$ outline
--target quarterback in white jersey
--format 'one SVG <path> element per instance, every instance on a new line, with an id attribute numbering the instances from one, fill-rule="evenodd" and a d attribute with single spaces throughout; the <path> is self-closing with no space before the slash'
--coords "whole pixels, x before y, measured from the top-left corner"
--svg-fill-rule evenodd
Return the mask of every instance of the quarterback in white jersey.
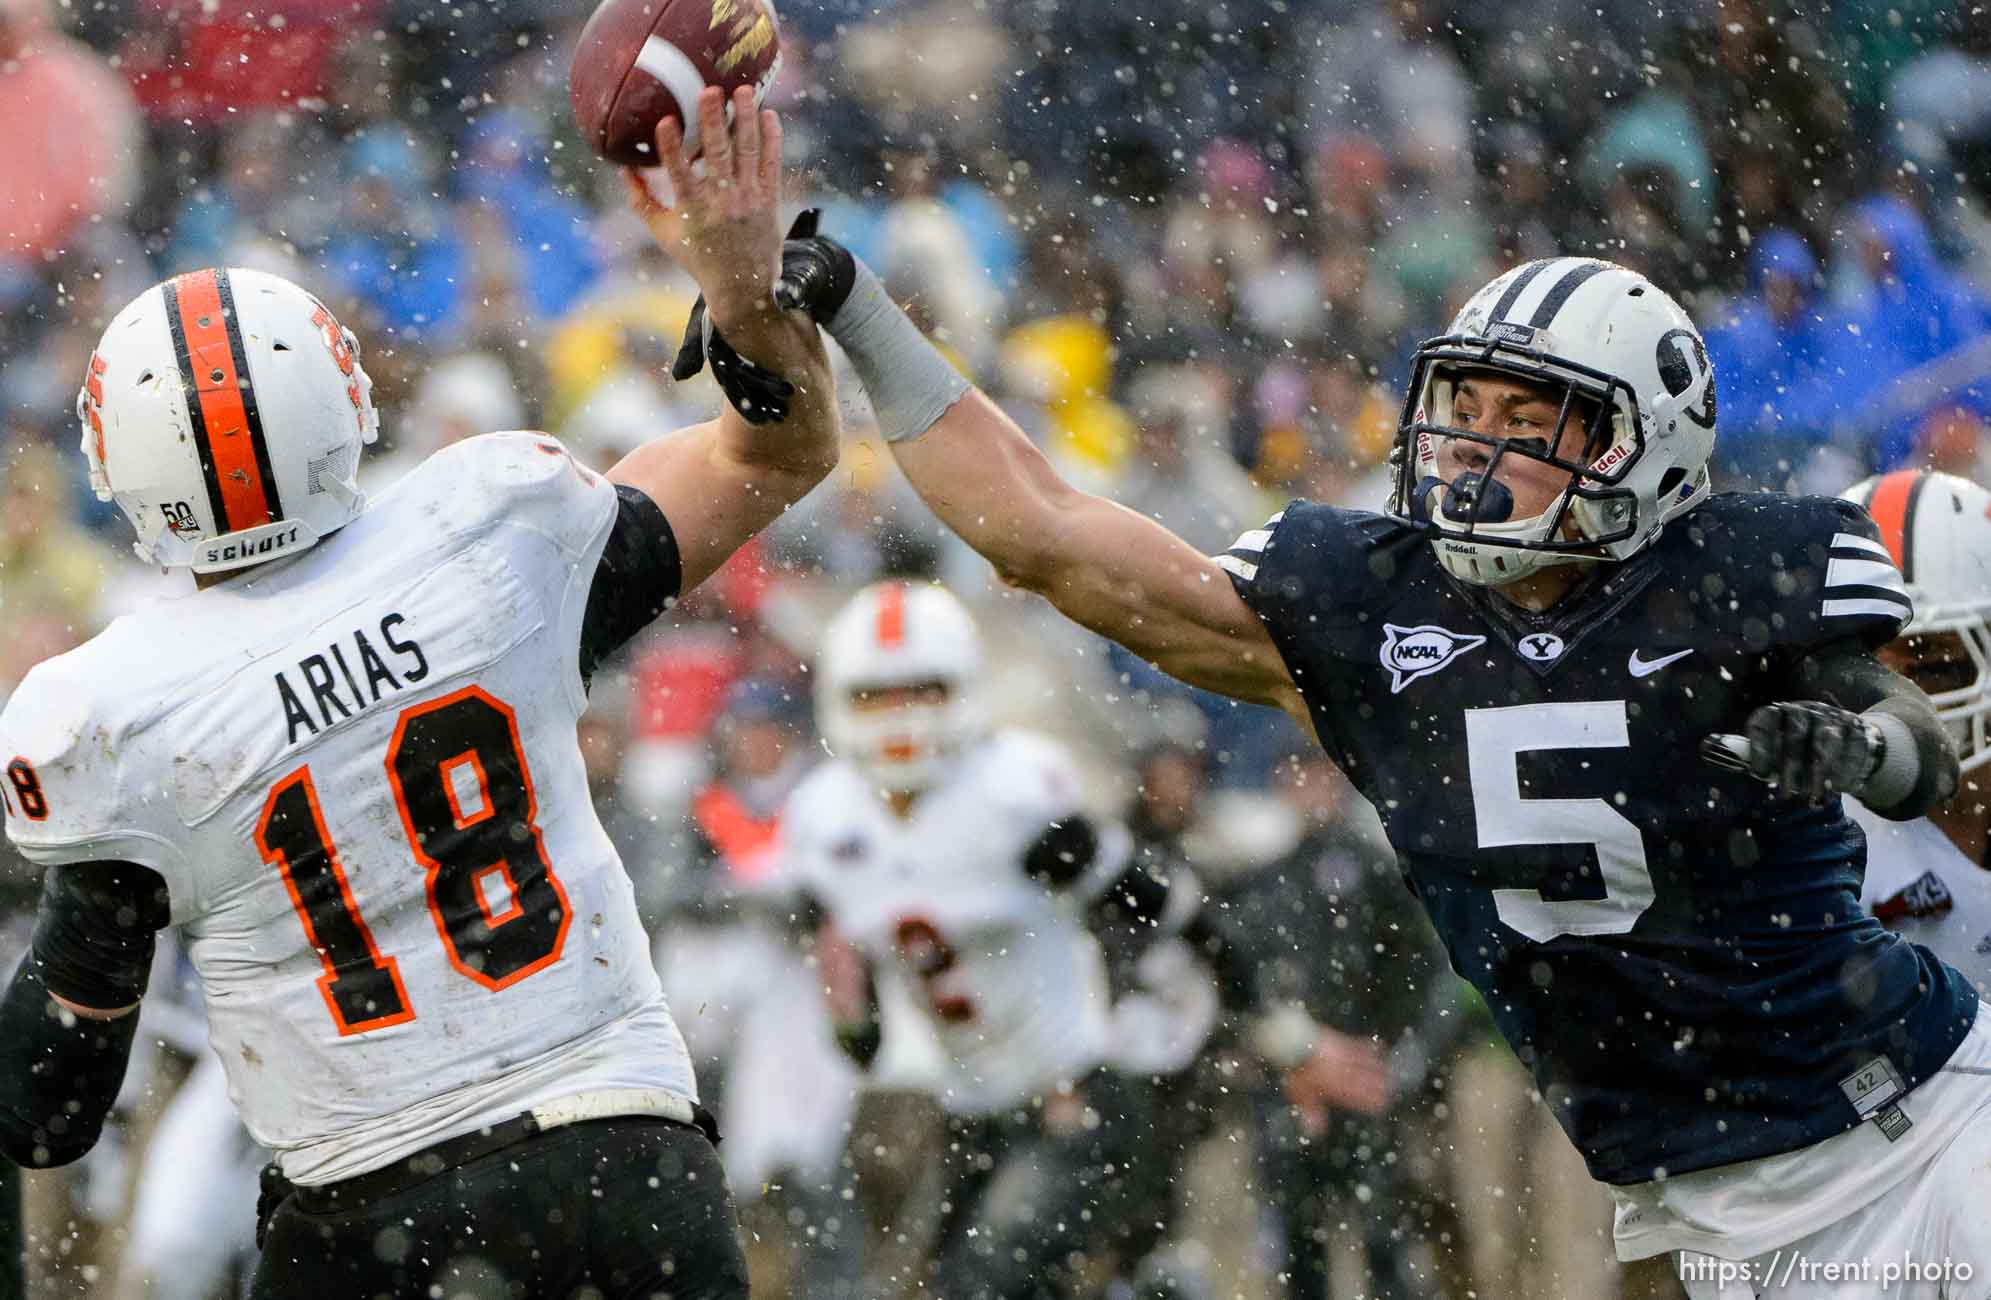
<path id="1" fill-rule="evenodd" d="M 14 843 L 36 862 L 137 861 L 159 873 L 205 991 L 211 1038 L 250 1133 L 300 1185 L 328 1183 L 369 1171 L 445 1138 L 577 1092 L 629 1087 L 696 1097 L 688 1059 L 664 1004 L 625 875 L 591 808 L 573 728 L 584 707 L 580 619 L 619 505 L 615 489 L 539 434 L 504 433 L 467 440 L 431 457 L 335 534 L 274 571 L 147 606 L 30 674 L 5 713 L 6 744 L 38 775 L 46 814 L 13 819 Z"/>
<path id="2" fill-rule="evenodd" d="M 836 444 L 829 381 L 814 323 L 776 307 L 779 126 L 743 92 L 729 120 L 711 91 L 701 177 L 691 178 L 667 123 L 677 210 L 636 193 L 638 213 L 711 296 L 706 344 L 733 404 L 719 419 L 655 439 L 600 477 L 540 433 L 490 433 L 439 452 L 370 504 L 354 483 L 359 453 L 378 427 L 355 339 L 305 290 L 258 271 L 207 269 L 155 286 L 114 318 L 92 360 L 79 407 L 91 480 L 133 523 L 141 558 L 194 571 L 198 590 L 142 609 L 28 675 L 0 718 L 8 768 L 7 831 L 24 854 L 49 868 L 33 951 L 1 1002 L 0 1137 L 22 1163 L 63 1163 L 95 1141 L 104 1084 L 122 1074 L 152 930 L 173 924 L 188 943 L 231 1098 L 293 1186 L 269 1217 L 255 1295 L 424 1294 L 453 1274 L 466 1236 L 514 1288 L 530 1294 L 744 1295 L 744 1271 L 687 1054 L 660 991 L 627 877 L 592 807 L 575 729 L 594 667 L 827 472 Z M 388 1222 L 411 1244 L 404 1253 L 374 1248 Z M 572 1221 L 585 1235 L 548 1235 L 544 1224 Z"/>
<path id="3" fill-rule="evenodd" d="M 1846 808 L 1867 834 L 1867 863 L 1861 901 L 1882 923 L 1929 949 L 1991 996 L 1991 801 L 1991 648 L 1991 492 L 1961 477 L 1925 470 L 1903 469 L 1868 479 L 1844 494 L 1870 512 L 1914 601 L 1914 615 L 1896 640 L 1880 650 L 1880 658 L 1926 691 L 1952 733 L 1962 761 L 1958 792 L 1921 819 L 1887 822 L 1850 799 Z"/>

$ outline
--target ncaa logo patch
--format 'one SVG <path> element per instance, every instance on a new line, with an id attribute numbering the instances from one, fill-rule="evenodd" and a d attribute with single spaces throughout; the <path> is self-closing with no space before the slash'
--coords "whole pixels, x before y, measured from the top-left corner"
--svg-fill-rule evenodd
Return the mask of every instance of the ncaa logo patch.
<path id="1" fill-rule="evenodd" d="M 1380 661 L 1392 674 L 1391 693 L 1398 693 L 1413 681 L 1441 670 L 1460 654 L 1484 643 L 1485 636 L 1457 634 L 1433 625 L 1406 627 L 1384 623 L 1385 641 L 1380 650 Z"/>

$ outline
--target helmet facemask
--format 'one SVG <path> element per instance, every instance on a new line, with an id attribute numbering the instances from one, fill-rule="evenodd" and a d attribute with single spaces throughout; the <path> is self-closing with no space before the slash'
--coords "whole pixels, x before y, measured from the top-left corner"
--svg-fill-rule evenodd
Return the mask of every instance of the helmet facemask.
<path id="1" fill-rule="evenodd" d="M 1969 772 L 1991 761 L 1991 602 L 1976 602 L 1965 605 L 1918 607 L 1912 623 L 1895 644 L 1905 647 L 1904 661 L 1896 667 L 1926 693 L 1957 747 L 1962 771 Z"/>
<path id="2" fill-rule="evenodd" d="M 835 751 L 851 762 L 873 789 L 893 793 L 915 793 L 934 785 L 946 766 L 980 730 L 980 721 L 964 682 L 935 679 L 930 681 L 851 686 L 834 712 Z"/>
<path id="3" fill-rule="evenodd" d="M 1640 526 L 1635 495 L 1620 484 L 1644 452 L 1644 435 L 1631 389 L 1623 380 L 1560 358 L 1544 348 L 1452 334 L 1425 343 L 1415 356 L 1411 383 L 1392 456 L 1394 477 L 1391 513 L 1430 530 L 1441 562 L 1457 579 L 1476 585 L 1501 586 L 1552 566 L 1612 559 L 1605 547 L 1633 538 Z M 1558 406 L 1554 425 L 1541 437 L 1493 436 L 1458 427 L 1453 407 L 1460 381 L 1471 374 L 1486 374 L 1543 389 L 1543 400 Z M 1566 483 L 1537 513 L 1515 519 L 1515 500 L 1502 472 L 1528 460 L 1551 467 Z M 1447 476 L 1447 451 L 1464 442 L 1484 449 L 1485 463 Z M 1564 440 L 1574 418 L 1586 421 L 1587 431 L 1572 457 Z"/>

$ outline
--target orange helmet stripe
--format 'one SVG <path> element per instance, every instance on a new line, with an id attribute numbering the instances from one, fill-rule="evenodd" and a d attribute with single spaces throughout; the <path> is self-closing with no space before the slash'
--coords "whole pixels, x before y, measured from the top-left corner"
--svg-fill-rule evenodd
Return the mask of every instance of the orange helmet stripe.
<path id="1" fill-rule="evenodd" d="M 207 269 L 178 276 L 164 285 L 167 312 L 196 445 L 217 530 L 236 532 L 280 519 L 282 515 L 226 271 Z"/>
<path id="2" fill-rule="evenodd" d="M 1913 581 L 1912 558 L 1908 549 L 1915 505 L 1927 475 L 1919 469 L 1900 469 L 1882 476 L 1874 488 L 1868 503 L 1868 511 L 1880 531 L 1882 540 L 1906 581 Z"/>
<path id="3" fill-rule="evenodd" d="M 902 583 L 890 583 L 881 587 L 876 628 L 876 637 L 880 647 L 895 648 L 902 644 L 904 638 L 905 589 Z"/>

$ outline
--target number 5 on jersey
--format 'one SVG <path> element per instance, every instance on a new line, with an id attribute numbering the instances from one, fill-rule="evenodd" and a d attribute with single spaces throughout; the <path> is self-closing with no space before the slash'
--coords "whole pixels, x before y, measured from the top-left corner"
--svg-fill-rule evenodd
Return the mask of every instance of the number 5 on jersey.
<path id="1" fill-rule="evenodd" d="M 1640 828 L 1602 798 L 1530 798 L 1522 794 L 1518 763 L 1520 753 L 1539 750 L 1622 749 L 1630 746 L 1628 711 L 1625 700 L 1609 701 L 1545 703 L 1465 710 L 1469 770 L 1479 846 L 1483 849 L 1552 845 L 1584 846 L 1593 856 L 1605 892 L 1601 899 L 1550 900 L 1532 888 L 1503 888 L 1491 890 L 1500 920 L 1537 943 L 1565 935 L 1587 936 L 1627 933 L 1656 899 Z"/>
<path id="2" fill-rule="evenodd" d="M 571 917 L 565 893 L 546 856 L 537 822 L 536 801 L 511 708 L 474 685 L 403 711 L 388 747 L 386 769 L 408 839 L 425 871 L 427 900 L 446 954 L 458 972 L 495 992 L 558 961 Z M 272 789 L 256 834 L 263 859 L 277 867 L 324 970 L 318 984 L 341 1035 L 364 1033 L 415 1018 L 395 957 L 381 955 L 362 917 L 320 811 L 318 794 L 307 764 L 285 777 Z M 506 901 L 494 908 L 493 892 Z"/>

